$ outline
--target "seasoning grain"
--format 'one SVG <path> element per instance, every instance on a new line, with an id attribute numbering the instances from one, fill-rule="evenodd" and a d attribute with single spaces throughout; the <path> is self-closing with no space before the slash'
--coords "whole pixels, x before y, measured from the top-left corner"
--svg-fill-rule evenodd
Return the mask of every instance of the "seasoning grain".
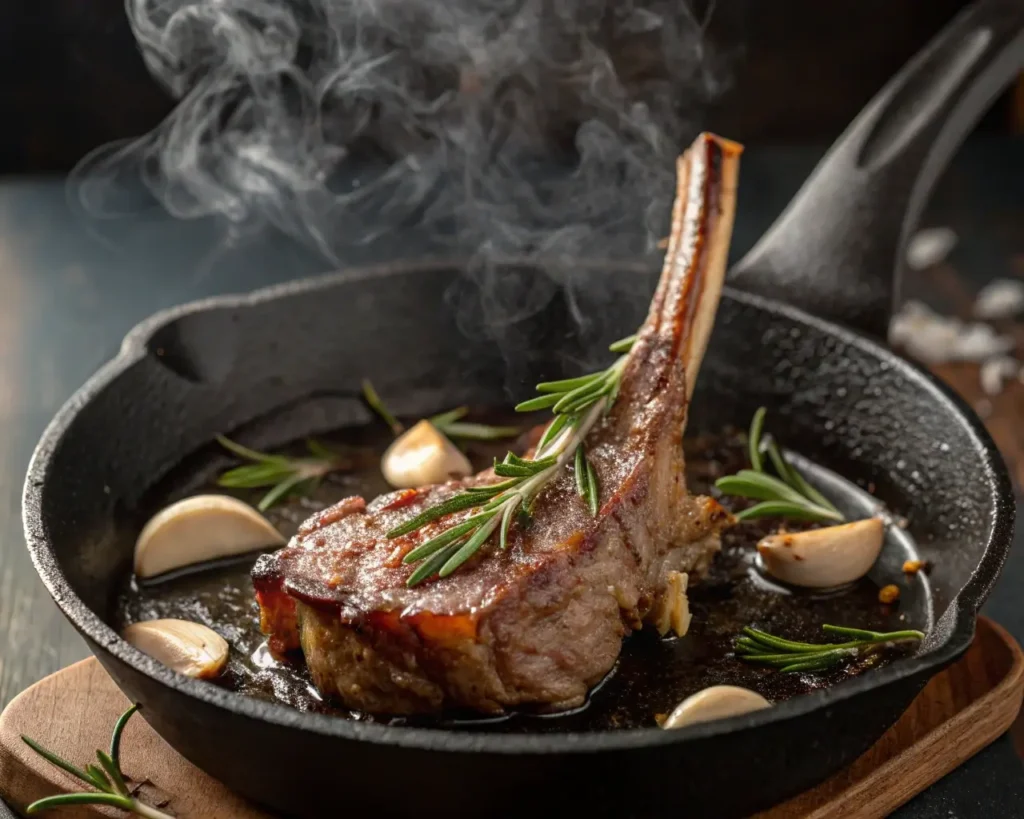
<path id="1" fill-rule="evenodd" d="M 891 604 L 895 602 L 899 599 L 900 593 L 899 587 L 893 584 L 889 584 L 880 589 L 878 596 L 879 601 L 885 604 Z"/>

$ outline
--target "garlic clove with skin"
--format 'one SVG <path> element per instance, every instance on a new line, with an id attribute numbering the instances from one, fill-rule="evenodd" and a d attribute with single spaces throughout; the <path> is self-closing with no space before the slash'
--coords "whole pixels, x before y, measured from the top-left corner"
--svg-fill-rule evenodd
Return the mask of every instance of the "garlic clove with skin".
<path id="1" fill-rule="evenodd" d="M 173 670 L 193 678 L 208 679 L 216 676 L 223 670 L 228 658 L 229 648 L 227 642 L 218 634 L 204 625 L 190 621 L 175 619 L 160 619 L 135 623 L 125 628 L 122 635 L 126 641 Z"/>
<path id="2" fill-rule="evenodd" d="M 226 495 L 209 494 L 190 497 L 174 503 L 154 515 L 144 527 L 136 542 L 134 557 L 134 571 L 137 577 L 146 578 L 199 562 L 241 554 L 267 547 L 283 546 L 287 541 L 268 520 L 243 501 Z"/>
<path id="3" fill-rule="evenodd" d="M 675 708 L 662 725 L 664 729 L 678 728 L 698 723 L 721 719 L 770 707 L 771 703 L 758 693 L 738 686 L 716 685 L 702 690 L 685 699 Z"/>
<path id="4" fill-rule="evenodd" d="M 786 583 L 807 588 L 830 588 L 853 582 L 866 574 L 876 561 L 883 545 L 885 528 L 881 518 L 874 517 L 849 523 L 795 533 L 774 534 L 762 538 L 757 545 L 764 567 L 770 575 Z"/>
<path id="5" fill-rule="evenodd" d="M 381 467 L 384 477 L 391 486 L 397 489 L 412 488 L 439 483 L 469 475 L 473 467 L 464 454 L 428 420 L 422 420 L 395 439 L 382 456 Z"/>

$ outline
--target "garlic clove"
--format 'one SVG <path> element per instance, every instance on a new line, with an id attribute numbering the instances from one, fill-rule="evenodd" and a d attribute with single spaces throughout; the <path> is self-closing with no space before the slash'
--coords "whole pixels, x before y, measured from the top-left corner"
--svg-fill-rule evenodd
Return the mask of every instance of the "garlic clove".
<path id="1" fill-rule="evenodd" d="M 429 421 L 422 420 L 397 438 L 388 448 L 382 457 L 381 466 L 384 477 L 391 486 L 398 489 L 411 488 L 440 483 L 469 475 L 472 470 L 471 464 L 463 453 Z"/>
<path id="2" fill-rule="evenodd" d="M 771 703 L 758 693 L 738 686 L 716 685 L 702 690 L 683 700 L 672 712 L 663 724 L 661 728 L 670 729 L 725 718 L 771 707 Z"/>
<path id="3" fill-rule="evenodd" d="M 209 494 L 191 497 L 172 504 L 159 512 L 145 525 L 136 542 L 134 558 L 134 572 L 140 578 L 152 577 L 191 564 L 244 553 L 267 547 L 284 545 L 287 541 L 268 520 L 243 501 L 224 495 Z"/>
<path id="4" fill-rule="evenodd" d="M 781 581 L 798 586 L 812 588 L 830 588 L 855 581 L 867 573 L 878 558 L 884 539 L 884 524 L 880 518 L 874 517 L 845 524 L 801 532 L 769 535 L 759 541 L 757 548 L 767 572 Z"/>
<path id="5" fill-rule="evenodd" d="M 135 623 L 125 628 L 122 635 L 126 641 L 173 670 L 190 677 L 201 679 L 208 679 L 216 676 L 223 670 L 228 658 L 229 648 L 227 642 L 218 634 L 206 626 L 190 621 L 175 619 L 159 619 Z"/>

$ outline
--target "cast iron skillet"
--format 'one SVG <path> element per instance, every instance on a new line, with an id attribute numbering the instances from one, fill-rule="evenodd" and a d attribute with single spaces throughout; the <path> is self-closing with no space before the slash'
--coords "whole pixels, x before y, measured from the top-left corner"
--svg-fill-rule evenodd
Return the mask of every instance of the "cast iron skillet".
<path id="1" fill-rule="evenodd" d="M 628 274 L 595 264 L 590 280 L 618 291 L 616 312 L 602 325 L 567 341 L 555 330 L 568 305 L 556 292 L 542 311 L 502 330 L 504 356 L 489 337 L 462 334 L 442 294 L 466 285 L 458 264 L 435 263 L 352 271 L 238 297 L 214 299 L 165 312 L 143 323 L 126 338 L 121 353 L 86 384 L 59 413 L 37 448 L 27 479 L 24 512 L 29 549 L 45 585 L 111 675 L 157 731 L 187 758 L 232 788 L 286 815 L 463 816 L 548 815 L 569 806 L 585 815 L 644 816 L 668 812 L 723 817 L 748 813 L 803 790 L 857 757 L 895 720 L 927 680 L 966 650 L 974 632 L 976 612 L 995 581 L 1012 538 L 1013 500 L 1008 476 L 991 441 L 971 411 L 942 384 L 863 335 L 885 332 L 900 251 L 931 185 L 972 122 L 1024 61 L 1024 12 L 1018 0 L 983 0 L 962 14 L 872 101 L 832 150 L 776 225 L 732 273 L 733 286 L 724 296 L 694 403 L 693 427 L 746 423 L 755 407 L 767 403 L 782 438 L 843 475 L 874 483 L 879 497 L 906 517 L 923 554 L 930 562 L 934 625 L 919 655 L 758 713 L 677 731 L 649 729 L 583 734 L 508 735 L 387 727 L 302 713 L 177 676 L 123 642 L 107 624 L 117 584 L 129 570 L 132 544 L 149 489 L 181 461 L 205 450 L 216 433 L 234 431 L 267 446 L 366 418 L 355 396 L 361 375 L 371 372 L 402 414 L 418 415 L 463 402 L 506 403 L 526 395 L 534 381 L 576 371 L 587 352 L 635 328 L 643 317 L 656 271 Z M 551 278 L 510 261 L 506 272 L 548 288 Z"/>

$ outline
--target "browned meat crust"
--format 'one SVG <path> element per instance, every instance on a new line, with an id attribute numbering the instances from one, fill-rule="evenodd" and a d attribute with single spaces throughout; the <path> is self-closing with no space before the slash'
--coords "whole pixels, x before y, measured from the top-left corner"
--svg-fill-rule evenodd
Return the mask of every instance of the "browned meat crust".
<path id="1" fill-rule="evenodd" d="M 513 527 L 507 552 L 484 551 L 453 575 L 410 589 L 404 584 L 414 568 L 401 563 L 405 553 L 472 512 L 459 512 L 400 538 L 387 540 L 386 532 L 423 510 L 457 493 L 465 484 L 494 481 L 490 472 L 459 482 L 387 494 L 367 504 L 360 498 L 349 498 L 308 521 L 287 547 L 258 561 L 253 573 L 263 630 L 278 654 L 301 647 L 317 689 L 355 708 L 374 712 L 413 713 L 458 706 L 491 713 L 526 703 L 559 708 L 581 704 L 590 688 L 612 668 L 628 631 L 658 617 L 670 571 L 703 574 L 718 547 L 718 532 L 729 516 L 714 500 L 686 495 L 681 440 L 688 399 L 717 304 L 732 218 L 739 146 L 704 134 L 679 162 L 679 187 L 667 262 L 647 319 L 627 363 L 616 405 L 587 437 L 588 454 L 601 482 L 600 511 L 594 518 L 576 493 L 572 474 L 566 469 L 538 498 L 530 527 Z"/>

